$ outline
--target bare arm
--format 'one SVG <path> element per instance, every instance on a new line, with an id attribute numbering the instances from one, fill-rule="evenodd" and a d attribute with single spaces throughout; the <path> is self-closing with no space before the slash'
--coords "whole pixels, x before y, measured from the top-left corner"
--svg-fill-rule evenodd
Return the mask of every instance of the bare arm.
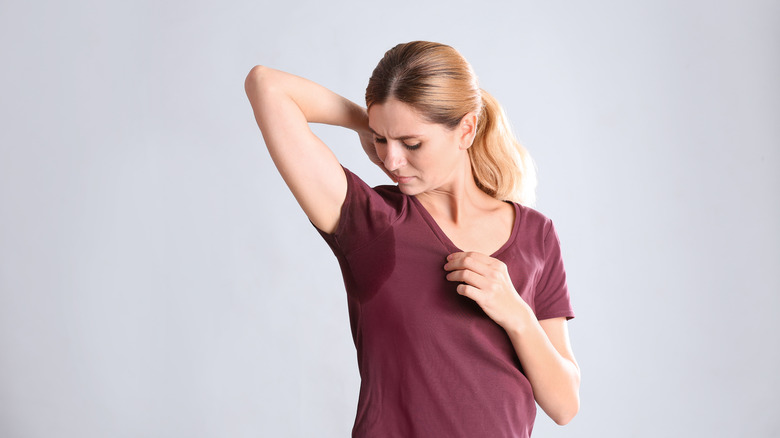
<path id="1" fill-rule="evenodd" d="M 523 366 L 523 369 L 533 388 L 535 398 L 547 415 L 560 425 L 566 424 L 575 416 L 579 409 L 580 371 L 571 349 L 568 333 L 566 318 L 555 318 L 537 321 L 529 307 L 524 321 L 518 323 L 513 327 L 506 330 Z"/>
<path id="2" fill-rule="evenodd" d="M 365 140 L 369 134 L 367 114 L 364 108 L 309 80 L 287 73 L 262 66 L 255 66 L 246 77 L 245 89 L 272 160 L 301 207 L 314 225 L 325 232 L 331 233 L 336 229 L 340 215 L 340 210 L 346 196 L 347 184 L 345 175 L 335 155 L 309 128 L 308 123 L 322 123 L 340 126 L 354 130 Z"/>

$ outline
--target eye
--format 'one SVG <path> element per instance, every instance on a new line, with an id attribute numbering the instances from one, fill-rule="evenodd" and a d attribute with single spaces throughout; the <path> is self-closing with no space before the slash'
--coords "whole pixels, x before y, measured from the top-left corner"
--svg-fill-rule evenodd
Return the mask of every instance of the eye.
<path id="1" fill-rule="evenodd" d="M 379 143 L 383 144 L 387 142 L 386 138 L 375 137 L 375 143 Z"/>
<path id="2" fill-rule="evenodd" d="M 404 146 L 409 150 L 414 150 L 418 149 L 421 145 L 421 143 L 420 143 L 413 145 L 409 145 L 404 143 Z"/>

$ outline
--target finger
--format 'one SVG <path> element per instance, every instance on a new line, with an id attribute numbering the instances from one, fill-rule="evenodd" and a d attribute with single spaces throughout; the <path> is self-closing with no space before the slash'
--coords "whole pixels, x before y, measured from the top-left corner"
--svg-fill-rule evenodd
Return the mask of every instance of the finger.
<path id="1" fill-rule="evenodd" d="M 391 172 L 385 167 L 383 162 L 377 158 L 377 161 L 371 161 L 380 168 L 394 183 L 395 183 L 399 182 L 397 180 Z"/>
<path id="2" fill-rule="evenodd" d="M 449 273 L 446 277 L 449 281 L 460 282 L 468 284 L 478 289 L 483 289 L 489 286 L 489 281 L 483 276 L 473 271 L 469 270 L 456 270 Z"/>
<path id="3" fill-rule="evenodd" d="M 448 262 L 444 266 L 444 270 L 450 270 L 466 269 L 474 271 L 485 277 L 491 269 L 492 270 L 494 264 L 497 260 L 480 253 L 474 252 L 461 252 L 459 253 L 453 253 L 447 257 Z"/>
<path id="4" fill-rule="evenodd" d="M 474 251 L 464 251 L 452 253 L 447 256 L 447 260 L 457 260 L 468 259 L 478 261 L 487 264 L 492 264 L 498 261 L 498 260 L 483 253 Z"/>
<path id="5" fill-rule="evenodd" d="M 478 289 L 470 285 L 462 283 L 457 286 L 457 290 L 458 294 L 465 296 L 471 299 L 476 302 L 481 298 L 481 291 Z"/>
<path id="6" fill-rule="evenodd" d="M 397 179 L 395 177 L 390 171 L 385 168 L 383 164 L 379 164 L 380 167 L 394 183 L 398 183 Z"/>

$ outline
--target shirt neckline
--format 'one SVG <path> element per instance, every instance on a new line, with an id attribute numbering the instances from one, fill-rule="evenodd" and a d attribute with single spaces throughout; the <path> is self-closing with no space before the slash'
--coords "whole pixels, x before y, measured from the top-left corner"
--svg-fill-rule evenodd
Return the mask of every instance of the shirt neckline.
<path id="1" fill-rule="evenodd" d="M 450 252 L 463 252 L 465 251 L 456 246 L 441 228 L 432 216 L 417 198 L 414 195 L 410 196 L 414 205 L 420 212 L 423 218 L 437 237 Z M 515 239 L 519 229 L 520 215 L 520 209 L 518 204 L 514 202 L 504 201 L 513 205 L 515 212 L 514 221 L 510 235 L 506 242 L 491 254 L 488 256 L 495 258 L 511 246 Z"/>

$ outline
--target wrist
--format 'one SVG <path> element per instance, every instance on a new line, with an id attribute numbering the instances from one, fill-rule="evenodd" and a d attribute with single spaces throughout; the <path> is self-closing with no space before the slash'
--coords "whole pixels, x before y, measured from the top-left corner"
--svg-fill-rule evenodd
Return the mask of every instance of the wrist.
<path id="1" fill-rule="evenodd" d="M 349 102 L 349 114 L 350 126 L 346 126 L 362 136 L 367 135 L 373 135 L 373 134 L 369 127 L 368 120 L 367 110 L 361 106 L 350 101 Z"/>
<path id="2" fill-rule="evenodd" d="M 529 327 L 538 322 L 533 311 L 525 301 L 518 297 L 519 301 L 520 301 L 518 310 L 512 313 L 513 317 L 501 325 L 510 336 L 521 336 L 528 331 Z"/>

